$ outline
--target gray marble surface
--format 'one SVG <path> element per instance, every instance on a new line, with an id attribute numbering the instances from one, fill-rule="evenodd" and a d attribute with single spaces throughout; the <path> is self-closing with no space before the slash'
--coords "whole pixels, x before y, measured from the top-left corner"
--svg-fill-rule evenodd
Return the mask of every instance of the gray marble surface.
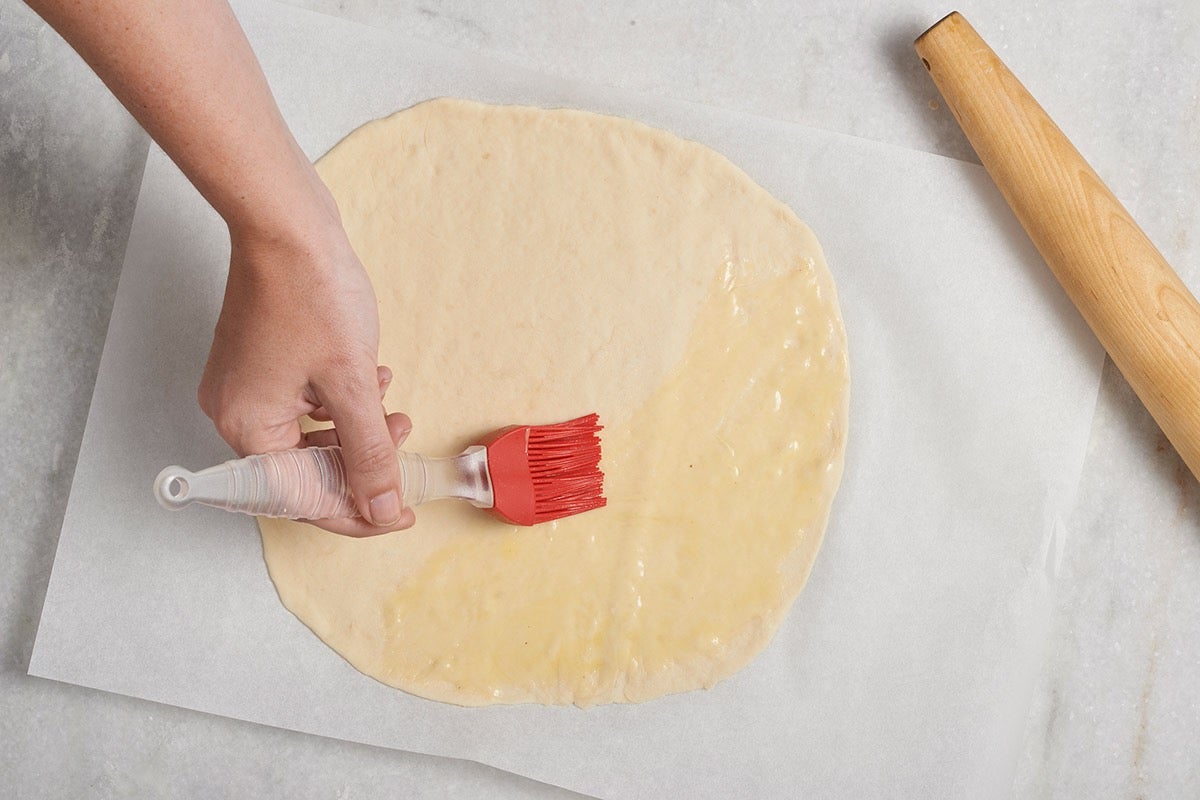
<path id="1" fill-rule="evenodd" d="M 475 764 L 406 754 L 311 737 L 29 678 L 25 672 L 69 488 L 147 149 L 146 137 L 74 54 L 22 4 L 0 0 L 0 426 L 5 430 L 0 472 L 0 506 L 9 522 L 0 542 L 0 787 L 10 797 L 252 796 L 257 797 L 566 797 L 569 793 Z M 1110 364 L 1105 369 L 1087 465 L 1061 558 L 1054 618 L 1012 793 L 1019 797 L 1200 797 L 1200 489 Z M 295 0 L 299 5 L 572 77 L 761 114 L 964 159 L 974 157 L 911 51 L 911 39 L 950 8 L 932 0 L 709 2 L 521 3 Z M 1112 4 L 1100 0 L 982 0 L 961 7 L 1121 197 L 1195 292 L 1200 285 L 1200 2 L 1185 0 Z"/>

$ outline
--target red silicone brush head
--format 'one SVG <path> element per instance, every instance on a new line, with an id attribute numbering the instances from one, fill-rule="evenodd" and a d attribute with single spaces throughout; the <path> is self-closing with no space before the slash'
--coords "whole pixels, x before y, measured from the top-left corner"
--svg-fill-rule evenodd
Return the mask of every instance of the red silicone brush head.
<path id="1" fill-rule="evenodd" d="M 566 422 L 552 425 L 512 427 L 499 431 L 484 441 L 495 503 L 492 510 L 507 521 L 520 525 L 532 525 L 576 514 L 607 505 L 603 493 L 603 474 L 599 467 L 601 456 L 598 415 L 591 414 Z"/>

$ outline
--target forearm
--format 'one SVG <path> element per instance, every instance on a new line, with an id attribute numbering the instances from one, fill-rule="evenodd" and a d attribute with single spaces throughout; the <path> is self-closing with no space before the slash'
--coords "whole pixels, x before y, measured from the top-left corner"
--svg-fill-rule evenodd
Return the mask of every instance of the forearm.
<path id="1" fill-rule="evenodd" d="M 269 237 L 299 225 L 326 223 L 337 216 L 331 200 L 285 124 L 248 42 L 225 0 L 29 0 L 29 5 L 51 24 L 78 52 L 226 221 L 233 232 L 261 233 Z"/>
<path id="2" fill-rule="evenodd" d="M 287 128 L 256 59 L 226 0 L 27 0 L 75 48 L 227 222 L 232 240 L 229 277 L 198 399 L 222 435 L 239 454 L 281 450 L 306 444 L 298 420 L 309 413 L 334 422 L 325 442 L 339 442 L 361 518 L 322 522 L 330 530 L 354 536 L 374 535 L 412 525 L 413 515 L 402 508 L 399 467 L 394 454 L 410 423 L 401 416 L 386 417 L 380 401 L 392 374 L 378 365 L 379 313 L 370 280 L 343 231 L 334 201 Z"/>

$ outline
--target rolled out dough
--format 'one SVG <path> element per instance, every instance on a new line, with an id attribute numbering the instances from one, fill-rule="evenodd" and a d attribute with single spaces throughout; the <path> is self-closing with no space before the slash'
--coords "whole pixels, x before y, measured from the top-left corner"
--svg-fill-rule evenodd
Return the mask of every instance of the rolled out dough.
<path id="1" fill-rule="evenodd" d="M 318 162 L 378 294 L 382 329 L 381 360 L 396 372 L 387 404 L 409 412 L 416 426 L 405 447 L 432 455 L 453 454 L 486 432 L 513 423 L 552 423 L 597 410 L 602 420 L 608 508 L 533 528 L 510 527 L 462 503 L 421 506 L 413 530 L 370 539 L 348 540 L 293 521 L 260 520 L 267 567 L 285 605 L 360 671 L 416 695 L 459 704 L 634 702 L 711 685 L 738 670 L 765 646 L 808 576 L 840 477 L 849 394 L 846 349 L 834 288 L 815 237 L 797 217 L 716 152 L 632 121 L 576 111 L 493 106 L 437 99 L 362 126 Z"/>

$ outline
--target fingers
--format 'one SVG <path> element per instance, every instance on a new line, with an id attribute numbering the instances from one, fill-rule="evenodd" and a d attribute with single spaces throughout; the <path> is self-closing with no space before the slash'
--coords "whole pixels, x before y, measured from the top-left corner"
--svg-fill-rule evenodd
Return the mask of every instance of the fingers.
<path id="1" fill-rule="evenodd" d="M 393 374 L 388 367 L 381 365 L 377 367 L 377 376 L 379 384 L 379 391 L 380 399 L 383 399 L 393 379 Z M 307 415 L 313 420 L 320 422 L 330 422 L 331 418 L 327 410 L 322 405 Z"/>
<path id="2" fill-rule="evenodd" d="M 394 525 L 376 526 L 361 517 L 308 521 L 313 525 L 337 534 L 359 538 L 369 537 L 397 530 L 404 530 L 415 524 L 415 514 L 411 508 L 405 508 L 399 520 Z M 389 435 L 393 443 L 393 448 L 398 448 L 411 432 L 412 424 L 408 416 L 402 413 L 387 414 L 386 421 Z M 305 445 L 318 447 L 339 445 L 338 434 L 335 428 L 307 432 L 303 437 Z"/>
<path id="3" fill-rule="evenodd" d="M 203 383 L 198 395 L 202 409 L 212 418 L 220 434 L 240 456 L 284 450 L 297 447 L 342 445 L 353 494 L 362 517 L 312 521 L 314 525 L 338 534 L 356 537 L 372 536 L 410 527 L 416 522 L 413 510 L 402 508 L 398 463 L 394 452 L 411 431 L 411 421 L 406 415 L 397 413 L 384 416 L 380 403 L 394 376 L 389 368 L 378 366 L 373 381 L 364 381 L 360 388 L 346 383 L 342 375 L 341 392 L 331 393 L 308 390 L 304 402 L 284 415 L 287 421 L 266 421 L 268 409 L 261 403 L 221 402 L 221 394 Z M 318 406 L 308 416 L 318 421 L 334 419 L 337 428 L 302 433 L 297 419 L 314 405 Z"/>
<path id="4" fill-rule="evenodd" d="M 385 418 L 389 434 L 395 447 L 399 447 L 411 432 L 412 426 L 411 420 L 405 413 L 389 413 Z M 302 435 L 302 446 L 311 447 L 324 447 L 340 445 L 337 428 L 327 428 L 307 432 Z"/>
<path id="5" fill-rule="evenodd" d="M 308 520 L 310 524 L 336 534 L 357 538 L 364 538 L 410 528 L 415 524 L 415 515 L 413 509 L 405 508 L 396 523 L 386 526 L 374 526 L 361 517 L 317 520 Z"/>
<path id="6" fill-rule="evenodd" d="M 283 450 L 300 446 L 302 438 L 299 421 L 296 417 L 276 422 L 265 421 L 257 409 L 201 407 L 212 420 L 219 434 L 239 456 Z"/>
<path id="7" fill-rule="evenodd" d="M 350 486 L 361 516 L 375 527 L 393 529 L 400 522 L 403 510 L 398 462 L 393 442 L 378 396 L 378 383 L 361 372 L 344 372 L 329 386 L 315 385 L 315 392 L 334 422 L 346 467 Z"/>
<path id="8" fill-rule="evenodd" d="M 388 387 L 392 381 L 393 377 L 392 371 L 387 366 L 379 365 L 377 368 L 377 378 L 380 389 L 381 400 L 386 393 Z"/>

